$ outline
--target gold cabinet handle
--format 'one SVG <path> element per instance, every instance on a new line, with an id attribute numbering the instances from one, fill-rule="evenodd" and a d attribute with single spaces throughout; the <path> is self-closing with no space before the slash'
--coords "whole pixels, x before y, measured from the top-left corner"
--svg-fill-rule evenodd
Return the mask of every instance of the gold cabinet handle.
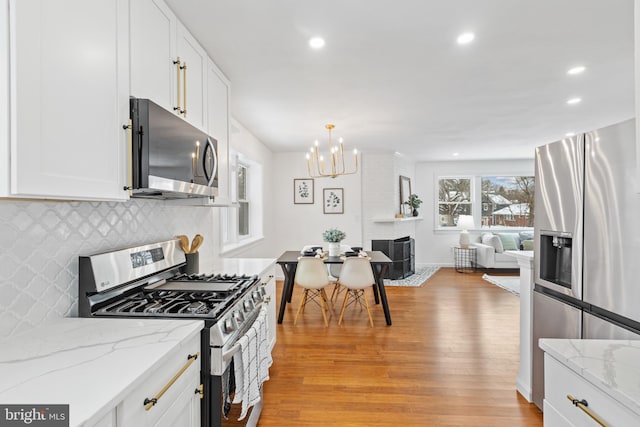
<path id="1" fill-rule="evenodd" d="M 204 397 L 204 388 L 203 384 L 201 384 L 195 389 L 194 394 L 198 394 L 200 399 L 203 399 Z"/>
<path id="2" fill-rule="evenodd" d="M 132 149 L 133 151 L 132 144 L 133 133 L 132 128 L 132 121 L 130 118 L 126 124 L 122 126 L 127 132 L 127 182 L 124 188 L 125 191 L 128 191 L 130 197 L 133 193 L 132 182 L 132 155 L 133 157 Z"/>
<path id="3" fill-rule="evenodd" d="M 567 399 L 571 401 L 573 405 L 577 407 L 583 411 L 597 423 L 603 427 L 609 427 L 602 419 L 588 408 L 588 403 L 585 399 L 579 400 L 575 398 L 571 395 L 567 395 Z"/>
<path id="4" fill-rule="evenodd" d="M 171 379 L 154 397 L 150 399 L 146 397 L 143 403 L 145 406 L 145 410 L 148 411 L 157 404 L 159 400 L 166 392 L 177 380 L 190 366 L 200 355 L 200 352 L 196 352 L 198 353 L 192 355 L 188 355 L 188 360 L 185 364 Z"/>
<path id="5" fill-rule="evenodd" d="M 177 57 L 177 59 L 173 61 L 173 64 L 176 65 L 176 76 L 177 80 L 176 84 L 177 96 L 176 100 L 177 106 L 173 106 L 173 110 L 178 112 L 178 114 L 182 114 L 182 110 L 180 106 L 180 82 L 181 62 L 180 57 Z"/>
<path id="6" fill-rule="evenodd" d="M 186 61 L 182 64 L 183 74 L 183 108 L 181 112 L 185 118 L 187 115 L 187 65 Z"/>

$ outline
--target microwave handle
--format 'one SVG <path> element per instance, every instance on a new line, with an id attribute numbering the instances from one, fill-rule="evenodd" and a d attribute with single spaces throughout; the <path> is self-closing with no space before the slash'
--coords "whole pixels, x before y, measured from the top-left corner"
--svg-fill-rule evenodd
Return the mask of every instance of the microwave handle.
<path id="1" fill-rule="evenodd" d="M 213 158 L 214 163 L 213 170 L 210 177 L 206 168 L 206 155 L 203 156 L 203 169 L 205 176 L 208 180 L 208 186 L 211 187 L 216 176 L 218 165 L 218 160 L 216 151 L 210 138 L 207 138 L 207 148 L 211 150 Z"/>

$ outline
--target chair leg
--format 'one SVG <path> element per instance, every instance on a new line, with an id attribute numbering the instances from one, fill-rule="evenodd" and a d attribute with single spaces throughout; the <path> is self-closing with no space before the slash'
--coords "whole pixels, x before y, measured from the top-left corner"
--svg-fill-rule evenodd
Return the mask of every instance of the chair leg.
<path id="1" fill-rule="evenodd" d="M 306 305 L 308 293 L 308 289 L 305 289 L 301 300 L 295 317 L 294 320 L 294 327 L 297 323 L 297 320 L 300 313 Z"/>
<path id="2" fill-rule="evenodd" d="M 325 310 L 325 303 L 327 306 L 327 310 L 328 308 L 328 304 L 326 300 L 324 289 L 319 290 L 319 301 L 325 326 L 326 327 L 328 327 L 328 322 Z"/>
<path id="3" fill-rule="evenodd" d="M 323 299 L 327 308 L 327 310 L 329 314 L 329 318 L 331 318 L 332 314 L 332 310 L 329 309 L 332 308 L 332 304 L 330 304 L 330 302 L 326 292 L 324 288 L 322 288 L 320 292 Z"/>
<path id="4" fill-rule="evenodd" d="M 346 290 L 345 293 L 345 295 L 342 306 L 338 323 L 340 325 L 342 322 L 344 314 L 347 304 L 349 296 L 351 291 L 350 290 Z"/>
<path id="5" fill-rule="evenodd" d="M 333 301 L 338 298 L 340 293 L 344 290 L 344 288 L 340 283 L 336 283 L 333 289 L 331 296 L 331 301 Z"/>

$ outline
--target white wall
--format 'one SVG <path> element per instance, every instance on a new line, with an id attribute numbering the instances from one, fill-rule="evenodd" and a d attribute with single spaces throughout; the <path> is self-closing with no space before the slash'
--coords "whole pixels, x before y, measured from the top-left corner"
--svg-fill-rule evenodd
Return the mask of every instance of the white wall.
<path id="1" fill-rule="evenodd" d="M 263 239 L 247 246 L 224 253 L 224 257 L 264 258 L 263 257 L 275 258 L 280 255 L 274 247 L 274 241 L 276 237 L 276 231 L 273 226 L 277 207 L 272 201 L 274 196 L 274 154 L 247 129 L 239 122 L 232 118 L 231 125 L 230 152 L 237 153 L 261 166 L 262 178 L 261 183 L 262 191 L 261 200 L 251 200 L 252 204 L 251 209 L 255 209 L 257 215 L 261 218 Z"/>
<path id="2" fill-rule="evenodd" d="M 293 178 L 309 178 L 304 152 L 274 153 L 274 165 L 273 194 L 270 201 L 275 207 L 275 216 L 273 226 L 277 236 L 274 240 L 274 247 L 278 255 L 286 250 L 297 249 L 301 248 L 305 245 L 323 243 L 322 234 L 324 230 L 331 228 L 337 228 L 345 232 L 347 236 L 343 243 L 355 246 L 362 246 L 362 226 L 361 167 L 357 174 L 330 178 L 314 178 L 314 204 L 294 204 L 293 200 L 294 192 Z M 323 214 L 323 192 L 323 188 L 344 188 L 344 214 Z"/>
<path id="3" fill-rule="evenodd" d="M 416 225 L 416 263 L 432 265 L 453 265 L 452 247 L 457 244 L 459 237 L 459 230 L 436 230 L 436 212 L 437 180 L 438 176 L 465 175 L 505 176 L 534 175 L 534 159 L 528 160 L 465 161 L 453 162 L 425 162 L 416 164 L 416 179 L 412 181 L 412 189 L 423 201 L 420 211 L 425 221 L 418 221 Z M 472 236 L 479 234 L 479 230 L 471 231 Z"/>
<path id="4" fill-rule="evenodd" d="M 414 185 L 415 177 L 415 163 L 404 157 L 389 153 L 364 153 L 363 158 L 363 178 L 362 182 L 363 194 L 363 224 L 365 248 L 371 248 L 371 240 L 378 239 L 393 239 L 407 236 L 416 237 L 416 222 L 376 222 L 376 219 L 392 219 L 400 210 L 399 179 L 401 175 L 410 178 L 412 183 L 412 192 L 416 193 Z"/>

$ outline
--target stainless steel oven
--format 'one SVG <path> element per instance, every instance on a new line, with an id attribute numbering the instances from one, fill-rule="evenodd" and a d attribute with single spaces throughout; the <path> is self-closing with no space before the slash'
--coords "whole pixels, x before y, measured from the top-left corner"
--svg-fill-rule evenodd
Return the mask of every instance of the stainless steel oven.
<path id="1" fill-rule="evenodd" d="M 266 314 L 265 291 L 258 277 L 230 274 L 185 274 L 185 255 L 179 246 L 178 239 L 79 257 L 79 315 L 86 317 L 132 317 L 202 319 L 206 323 L 201 335 L 201 379 L 204 389 L 204 397 L 202 403 L 202 426 L 212 426 L 233 425 L 233 416 L 250 405 L 251 409 L 239 425 L 256 425 L 262 406 L 261 392 L 257 397 L 254 391 L 250 402 L 245 394 L 233 395 L 232 385 L 245 378 L 238 379 L 236 365 L 243 362 L 248 353 L 249 343 L 259 347 L 259 362 L 266 362 L 269 366 L 271 359 Z M 230 409 L 239 408 L 225 420 L 225 405 Z M 261 381 L 256 390 L 261 391 Z"/>

